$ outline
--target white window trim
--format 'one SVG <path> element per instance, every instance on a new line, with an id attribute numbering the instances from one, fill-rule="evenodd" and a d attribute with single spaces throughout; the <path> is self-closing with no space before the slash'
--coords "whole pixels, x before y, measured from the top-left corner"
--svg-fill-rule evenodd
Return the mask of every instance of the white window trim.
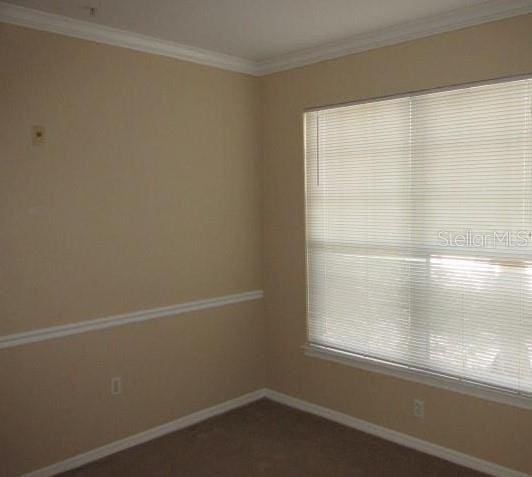
<path id="1" fill-rule="evenodd" d="M 477 383 L 469 383 L 444 375 L 412 369 L 405 366 L 394 364 L 374 358 L 366 357 L 311 343 L 303 345 L 305 356 L 322 359 L 364 370 L 413 382 L 427 385 L 491 401 L 514 406 L 532 411 L 532 398 Z"/>

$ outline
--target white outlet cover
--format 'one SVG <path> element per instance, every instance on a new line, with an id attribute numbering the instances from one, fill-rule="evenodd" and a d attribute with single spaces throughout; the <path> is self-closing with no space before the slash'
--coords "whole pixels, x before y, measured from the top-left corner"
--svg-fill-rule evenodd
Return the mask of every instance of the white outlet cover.
<path id="1" fill-rule="evenodd" d="M 414 399 L 414 416 L 418 418 L 424 418 L 425 413 L 424 402 L 423 400 L 419 399 Z"/>
<path id="2" fill-rule="evenodd" d="M 111 379 L 111 394 L 113 395 L 117 395 L 121 394 L 122 390 L 122 384 L 121 377 L 115 377 Z"/>

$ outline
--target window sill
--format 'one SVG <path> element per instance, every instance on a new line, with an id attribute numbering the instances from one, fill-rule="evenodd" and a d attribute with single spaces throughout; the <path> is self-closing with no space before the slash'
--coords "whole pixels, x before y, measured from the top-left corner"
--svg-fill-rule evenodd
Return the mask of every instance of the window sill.
<path id="1" fill-rule="evenodd" d="M 326 347 L 313 344 L 308 344 L 303 346 L 306 356 L 316 358 L 323 359 L 357 368 L 398 378 L 476 397 L 482 399 L 514 406 L 530 410 L 532 406 L 532 397 L 527 397 L 473 383 L 464 382 L 447 376 L 414 370 L 380 361 L 358 356 Z"/>

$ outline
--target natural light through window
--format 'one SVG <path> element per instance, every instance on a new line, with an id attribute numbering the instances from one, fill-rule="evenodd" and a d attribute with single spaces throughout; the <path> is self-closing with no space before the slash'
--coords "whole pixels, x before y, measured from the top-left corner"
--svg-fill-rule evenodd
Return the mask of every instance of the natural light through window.
<path id="1" fill-rule="evenodd" d="M 403 96 L 305 112 L 306 208 L 306 228 L 308 304 L 308 339 L 311 347 L 383 363 L 468 384 L 477 385 L 527 397 L 532 393 L 532 79 L 518 79 Z"/>

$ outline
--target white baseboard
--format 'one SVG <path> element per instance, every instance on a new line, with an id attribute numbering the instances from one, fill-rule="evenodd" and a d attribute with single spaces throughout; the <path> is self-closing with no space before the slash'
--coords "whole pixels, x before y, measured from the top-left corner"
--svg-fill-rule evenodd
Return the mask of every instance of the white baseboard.
<path id="1" fill-rule="evenodd" d="M 253 392 L 177 419 L 148 430 L 122 439 L 26 474 L 22 477 L 50 477 L 81 466 L 126 449 L 135 446 L 195 424 L 207 419 L 245 405 L 265 397 L 271 400 L 302 411 L 307 412 L 398 444 L 497 477 L 531 477 L 526 474 L 425 441 L 333 410 L 268 389 L 261 389 Z"/>
<path id="2" fill-rule="evenodd" d="M 23 477 L 49 477 L 81 466 L 126 449 L 146 442 L 195 424 L 207 419 L 245 405 L 264 397 L 267 391 L 261 389 L 248 394 L 243 395 L 236 398 L 180 418 L 145 431 L 119 440 L 103 446 L 72 457 L 65 460 L 23 475 Z"/>
<path id="3" fill-rule="evenodd" d="M 360 419 L 305 401 L 271 390 L 267 389 L 264 396 L 271 400 L 302 411 L 307 412 L 338 423 L 384 439 L 457 464 L 466 467 L 498 477 L 529 477 L 527 474 L 514 470 L 437 445 Z"/>

